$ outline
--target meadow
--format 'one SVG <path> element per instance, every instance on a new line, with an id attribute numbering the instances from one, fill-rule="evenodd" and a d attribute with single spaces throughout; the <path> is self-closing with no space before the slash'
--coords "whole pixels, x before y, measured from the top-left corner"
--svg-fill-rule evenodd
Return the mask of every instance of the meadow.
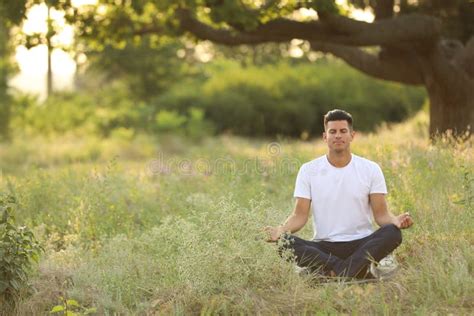
<path id="1" fill-rule="evenodd" d="M 380 127 L 376 133 L 358 135 L 352 144 L 353 152 L 378 162 L 384 171 L 389 191 L 389 205 L 393 213 L 410 212 L 415 222 L 413 227 L 403 232 L 403 244 L 395 251 L 401 268 L 396 278 L 389 281 L 360 285 L 349 285 L 342 282 L 318 284 L 297 275 L 292 263 L 281 260 L 274 244 L 265 243 L 262 227 L 282 223 L 293 208 L 292 194 L 296 174 L 301 164 L 325 153 L 326 147 L 320 140 L 302 141 L 285 139 L 253 140 L 231 136 L 208 137 L 199 141 L 190 141 L 178 136 L 117 135 L 107 139 L 66 134 L 53 137 L 14 137 L 11 143 L 0 144 L 0 193 L 13 195 L 17 200 L 15 214 L 18 223 L 30 227 L 44 248 L 39 263 L 33 266 L 30 278 L 31 290 L 23 295 L 13 315 L 44 315 L 68 299 L 78 304 L 68 307 L 79 314 L 92 312 L 99 315 L 280 314 L 396 314 L 445 314 L 466 315 L 474 313 L 474 156 L 472 138 L 461 143 L 444 135 L 431 144 L 427 134 L 427 114 L 421 113 L 407 123 Z M 298 235 L 308 239 L 312 236 L 312 228 L 309 222 Z"/>

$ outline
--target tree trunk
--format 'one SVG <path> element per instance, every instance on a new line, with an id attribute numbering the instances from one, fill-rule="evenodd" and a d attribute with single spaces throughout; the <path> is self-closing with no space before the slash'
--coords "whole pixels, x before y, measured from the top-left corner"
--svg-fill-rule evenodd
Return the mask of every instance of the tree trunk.
<path id="1" fill-rule="evenodd" d="M 51 49 L 50 41 L 48 41 L 47 50 L 47 97 L 48 97 L 52 94 L 53 90 L 53 83 L 52 66 L 51 53 L 52 47 Z"/>
<path id="2" fill-rule="evenodd" d="M 449 132 L 456 136 L 461 136 L 467 133 L 471 134 L 474 126 L 474 89 L 471 89 L 461 97 L 458 95 L 460 90 L 465 90 L 454 85 L 446 87 L 442 87 L 437 82 L 427 86 L 427 88 L 430 104 L 430 123 L 429 132 L 431 137 L 435 136 L 441 133 Z M 444 93 L 442 92 L 447 90 L 453 92 L 449 94 Z"/>
<path id="3" fill-rule="evenodd" d="M 50 13 L 51 8 L 49 6 L 48 8 L 47 23 L 48 27 L 47 34 L 46 33 L 47 51 L 47 97 L 48 97 L 52 94 L 53 90 L 53 83 L 52 64 L 52 49 L 53 49 L 52 45 L 51 40 L 53 33 L 52 29 Z"/>
<path id="4" fill-rule="evenodd" d="M 8 63 L 10 51 L 8 46 L 9 44 L 9 30 L 4 20 L 0 20 L 0 139 L 4 138 L 8 138 L 9 125 L 10 119 L 10 100 L 7 89 L 8 89 L 9 63 Z"/>
<path id="5" fill-rule="evenodd" d="M 462 66 L 457 65 L 440 50 L 438 45 L 425 60 L 424 72 L 425 84 L 430 102 L 430 125 L 429 132 L 431 137 L 448 132 L 455 136 L 462 136 L 467 134 L 471 134 L 474 127 L 474 81 Z"/>

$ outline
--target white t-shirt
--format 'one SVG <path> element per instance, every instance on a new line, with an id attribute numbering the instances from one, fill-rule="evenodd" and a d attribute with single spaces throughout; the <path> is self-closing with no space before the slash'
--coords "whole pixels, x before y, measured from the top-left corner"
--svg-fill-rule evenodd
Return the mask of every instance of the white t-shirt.
<path id="1" fill-rule="evenodd" d="M 373 216 L 369 201 L 369 194 L 376 193 L 386 194 L 387 190 L 384 177 L 381 169 L 376 163 L 353 154 L 350 163 L 341 169 L 330 164 L 326 156 L 320 157 L 302 165 L 299 171 L 296 181 L 294 196 L 312 200 L 311 205 L 313 216 L 313 224 L 315 232 L 314 239 L 332 241 L 349 241 L 364 238 L 373 232 L 372 220 Z"/>

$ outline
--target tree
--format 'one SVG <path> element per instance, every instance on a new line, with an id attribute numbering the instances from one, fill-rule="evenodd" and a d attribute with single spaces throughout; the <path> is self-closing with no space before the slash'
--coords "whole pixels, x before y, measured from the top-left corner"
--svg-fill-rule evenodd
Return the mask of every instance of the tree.
<path id="1" fill-rule="evenodd" d="M 116 79 L 124 80 L 129 88 L 133 96 L 140 100 L 148 101 L 152 98 L 164 92 L 177 82 L 187 76 L 193 75 L 197 71 L 192 69 L 192 64 L 177 56 L 177 51 L 184 51 L 185 46 L 177 40 L 161 41 L 157 39 L 156 43 L 151 35 L 145 36 L 138 42 L 129 39 L 125 41 L 123 47 L 117 48 L 111 45 L 105 45 L 100 48 L 89 47 L 85 45 L 82 46 L 83 51 L 88 57 L 87 71 L 90 76 L 95 75 L 96 71 L 103 75 L 103 80 L 110 82 Z"/>
<path id="2" fill-rule="evenodd" d="M 8 94 L 8 80 L 13 71 L 11 59 L 11 52 L 12 52 L 10 40 L 10 33 L 12 26 L 19 23 L 24 16 L 25 8 L 25 2 L 20 0 L 16 1 L 0 0 L 0 137 L 8 137 L 8 132 L 10 117 L 10 98 Z"/>
<path id="3" fill-rule="evenodd" d="M 246 45 L 257 45 L 263 43 L 287 43 L 293 39 L 300 39 L 309 42 L 312 50 L 331 54 L 343 60 L 353 67 L 375 78 L 426 87 L 430 102 L 430 135 L 450 130 L 457 135 L 469 133 L 474 123 L 474 3 L 469 0 L 442 1 L 434 0 L 349 0 L 353 5 L 360 8 L 368 7 L 374 12 L 375 22 L 369 23 L 348 18 L 348 12 L 330 0 L 268 0 L 264 1 L 246 0 L 235 0 L 123 1 L 101 0 L 95 10 L 90 10 L 84 16 L 74 15 L 82 24 L 82 36 L 108 42 L 119 42 L 123 36 L 137 37 L 147 34 L 157 34 L 163 36 L 178 36 L 190 34 L 196 38 L 230 46 Z M 318 18 L 303 18 L 294 14 L 302 10 L 315 10 Z"/>
<path id="4" fill-rule="evenodd" d="M 10 111 L 9 99 L 7 91 L 8 87 L 8 80 L 10 69 L 8 61 L 9 57 L 8 47 L 9 37 L 9 29 L 3 19 L 0 22 L 0 137 L 4 137 L 7 136 L 9 123 Z"/>
<path id="5" fill-rule="evenodd" d="M 72 5 L 70 0 L 32 0 L 26 1 L 25 6 L 28 9 L 35 5 L 45 4 L 47 11 L 47 15 L 46 22 L 47 28 L 45 33 L 37 32 L 30 34 L 23 34 L 22 44 L 28 49 L 41 45 L 46 45 L 47 49 L 47 96 L 50 96 L 53 92 L 53 83 L 52 60 L 52 53 L 55 48 L 59 48 L 66 50 L 67 48 L 60 45 L 54 45 L 54 37 L 59 34 L 61 30 L 57 23 L 52 19 L 51 14 L 53 9 L 64 11 L 67 8 L 71 8 Z"/>

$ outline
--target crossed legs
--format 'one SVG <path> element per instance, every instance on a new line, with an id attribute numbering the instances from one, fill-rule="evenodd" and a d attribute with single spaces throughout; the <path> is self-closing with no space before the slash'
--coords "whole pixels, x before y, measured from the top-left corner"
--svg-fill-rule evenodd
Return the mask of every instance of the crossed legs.
<path id="1" fill-rule="evenodd" d="M 332 272 L 339 276 L 363 278 L 367 276 L 369 266 L 372 261 L 379 261 L 390 253 L 400 245 L 402 241 L 401 230 L 392 224 L 382 226 L 382 227 L 370 235 L 364 238 L 347 242 L 307 241 L 295 236 L 286 234 L 282 236 L 283 240 L 280 250 L 280 255 L 285 250 L 290 250 L 294 255 L 295 260 L 298 266 L 303 267 L 307 267 L 313 272 L 319 271 L 329 275 Z"/>

